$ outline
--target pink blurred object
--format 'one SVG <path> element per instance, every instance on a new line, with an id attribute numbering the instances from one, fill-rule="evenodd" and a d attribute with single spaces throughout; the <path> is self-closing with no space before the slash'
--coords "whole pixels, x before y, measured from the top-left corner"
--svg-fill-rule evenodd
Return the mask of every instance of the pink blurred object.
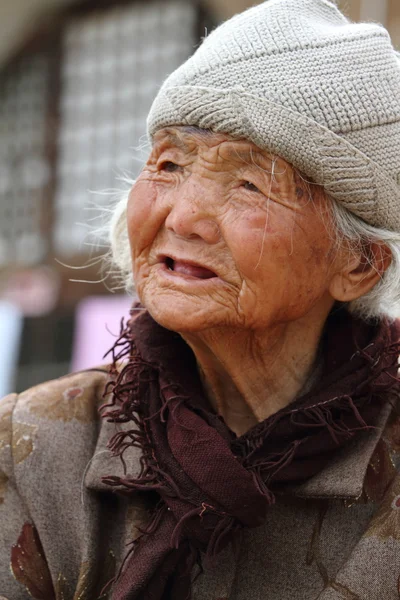
<path id="1" fill-rule="evenodd" d="M 121 319 L 129 319 L 129 311 L 135 299 L 124 295 L 116 296 L 97 296 L 87 297 L 78 304 L 76 311 L 74 339 L 71 366 L 72 372 L 110 363 L 111 357 L 103 358 L 104 354 L 113 346 L 120 332 Z"/>

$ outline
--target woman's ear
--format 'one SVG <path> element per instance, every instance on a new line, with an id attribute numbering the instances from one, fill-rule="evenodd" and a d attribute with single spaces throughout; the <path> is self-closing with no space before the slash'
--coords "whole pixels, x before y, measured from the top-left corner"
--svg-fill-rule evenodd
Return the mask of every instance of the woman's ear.
<path id="1" fill-rule="evenodd" d="M 364 245 L 359 251 L 355 252 L 347 251 L 347 259 L 340 271 L 336 272 L 332 278 L 329 289 L 332 297 L 336 300 L 342 302 L 350 302 L 368 293 L 379 281 L 390 264 L 392 259 L 390 249 L 382 243 L 370 242 Z"/>

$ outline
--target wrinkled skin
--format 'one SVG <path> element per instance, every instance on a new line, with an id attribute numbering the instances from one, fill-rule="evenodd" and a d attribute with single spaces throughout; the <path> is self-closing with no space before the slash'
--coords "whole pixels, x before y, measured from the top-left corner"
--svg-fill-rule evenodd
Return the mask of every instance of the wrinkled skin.
<path id="1" fill-rule="evenodd" d="M 248 141 L 234 139 L 225 134 L 197 131 L 193 128 L 176 127 L 163 129 L 156 134 L 151 156 L 130 193 L 127 218 L 136 290 L 143 304 L 160 324 L 181 334 L 194 350 L 212 402 L 234 430 L 239 433 L 291 401 L 307 380 L 314 365 L 320 336 L 327 316 L 335 301 L 352 299 L 352 287 L 348 275 L 357 265 L 347 251 L 336 247 L 329 215 L 329 206 L 322 193 L 311 198 L 307 186 L 299 187 L 291 166 L 282 159 L 272 157 Z M 192 263 L 203 268 L 210 278 L 197 277 Z"/>

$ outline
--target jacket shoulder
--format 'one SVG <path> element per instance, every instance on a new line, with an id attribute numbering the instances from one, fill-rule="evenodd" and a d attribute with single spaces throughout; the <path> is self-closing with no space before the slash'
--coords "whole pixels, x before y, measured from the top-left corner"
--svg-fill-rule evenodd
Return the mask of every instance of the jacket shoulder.
<path id="1" fill-rule="evenodd" d="M 11 450 L 12 442 L 12 424 L 13 412 L 18 398 L 17 394 L 10 394 L 1 399 L 0 400 L 0 504 L 2 503 L 5 484 L 8 479 L 12 477 L 12 454 Z"/>
<path id="2" fill-rule="evenodd" d="M 5 466 L 8 472 L 2 471 L 0 451 L 0 565 L 4 565 L 4 570 L 0 569 L 0 594 L 7 583 L 10 598 L 21 598 L 14 589 L 15 585 L 9 577 L 11 550 L 17 547 L 19 566 L 33 556 L 34 568 L 39 570 L 39 574 L 31 572 L 33 582 L 43 584 L 43 577 L 48 577 L 47 590 L 65 580 L 74 586 L 85 564 L 84 555 L 87 539 L 94 539 L 100 509 L 95 497 L 87 493 L 83 483 L 85 471 L 93 456 L 95 450 L 100 427 L 98 409 L 103 402 L 103 395 L 108 378 L 108 367 L 77 372 L 36 386 L 18 395 L 14 394 L 0 401 L 0 410 L 4 409 L 3 428 L 0 432 L 7 446 Z M 30 583 L 22 573 L 19 581 L 25 586 Z M 23 547 L 23 543 L 30 543 L 28 551 Z M 51 583 L 50 573 L 58 580 Z"/>
<path id="3" fill-rule="evenodd" d="M 83 423 L 89 423 L 98 419 L 98 408 L 102 404 L 104 391 L 108 376 L 108 371 L 106 366 L 105 368 L 92 369 L 70 374 L 60 378 L 42 383 L 19 394 L 14 411 L 18 422 L 24 414 L 28 414 L 35 419 L 50 421 L 60 421 L 66 423 L 74 420 Z"/>

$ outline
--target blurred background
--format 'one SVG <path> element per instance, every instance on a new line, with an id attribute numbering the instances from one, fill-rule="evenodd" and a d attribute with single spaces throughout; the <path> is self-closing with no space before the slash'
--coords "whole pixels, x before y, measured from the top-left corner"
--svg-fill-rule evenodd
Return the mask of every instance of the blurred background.
<path id="1" fill-rule="evenodd" d="M 0 397 L 9 391 L 19 391 L 45 380 L 104 362 L 103 354 L 112 345 L 119 330 L 121 317 L 128 315 L 131 299 L 115 290 L 115 281 L 101 269 L 101 258 L 107 250 L 104 236 L 92 233 L 105 223 L 117 191 L 128 188 L 125 180 L 136 176 L 146 158 L 145 119 L 152 100 L 165 77 L 193 52 L 203 37 L 219 23 L 236 13 L 259 2 L 249 0 L 0 0 L 0 340 Z M 387 27 L 396 46 L 400 47 L 400 0 L 344 0 L 337 3 L 352 20 L 378 21 Z"/>

